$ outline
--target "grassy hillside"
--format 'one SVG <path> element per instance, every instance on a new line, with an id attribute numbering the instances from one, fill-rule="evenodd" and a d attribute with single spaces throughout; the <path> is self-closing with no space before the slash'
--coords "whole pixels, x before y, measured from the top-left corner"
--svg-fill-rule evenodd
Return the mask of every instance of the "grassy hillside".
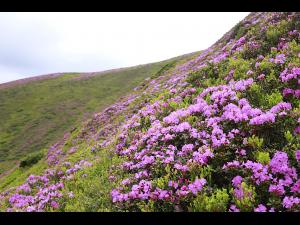
<path id="1" fill-rule="evenodd" d="M 12 82 L 8 85 L 0 87 L 0 174 L 14 166 L 23 157 L 32 152 L 38 151 L 48 147 L 60 138 L 67 131 L 68 131 L 87 118 L 94 112 L 101 110 L 115 101 L 122 96 L 132 91 L 132 89 L 145 79 L 154 75 L 161 70 L 164 66 L 168 65 L 179 58 L 176 58 L 165 61 L 128 68 L 114 70 L 92 74 L 86 74 L 72 73 L 59 75 L 53 78 L 48 76 L 40 77 L 36 80 L 31 78 L 29 82 Z"/>

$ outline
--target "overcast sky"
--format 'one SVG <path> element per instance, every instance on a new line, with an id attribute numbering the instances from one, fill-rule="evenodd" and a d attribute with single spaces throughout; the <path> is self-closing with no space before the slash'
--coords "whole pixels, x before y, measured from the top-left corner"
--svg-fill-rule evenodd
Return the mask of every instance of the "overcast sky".
<path id="1" fill-rule="evenodd" d="M 60 72 L 92 72 L 159 61 L 188 53 L 205 49 L 211 45 L 249 13 L 241 13 L 0 13 L 0 83 L 32 76 Z"/>

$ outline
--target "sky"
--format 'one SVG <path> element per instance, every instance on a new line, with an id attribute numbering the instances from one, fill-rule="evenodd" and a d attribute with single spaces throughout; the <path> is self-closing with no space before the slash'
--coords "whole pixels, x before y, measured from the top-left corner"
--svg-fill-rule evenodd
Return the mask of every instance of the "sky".
<path id="1" fill-rule="evenodd" d="M 0 17 L 0 83 L 6 82 L 32 76 L 61 72 L 95 72 L 110 69 L 131 66 L 159 61 L 185 54 L 206 49 L 212 45 L 236 24 L 249 14 L 248 12 L 224 12 L 214 13 L 210 12 L 184 13 L 128 13 L 106 13 L 102 12 L 94 13 L 19 13 L 7 13 L 1 12 Z"/>

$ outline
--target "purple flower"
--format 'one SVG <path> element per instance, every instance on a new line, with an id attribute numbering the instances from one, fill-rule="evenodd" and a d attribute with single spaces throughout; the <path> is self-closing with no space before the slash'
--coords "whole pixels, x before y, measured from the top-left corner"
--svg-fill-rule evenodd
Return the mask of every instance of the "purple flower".
<path id="1" fill-rule="evenodd" d="M 277 173 L 286 174 L 289 168 L 288 167 L 288 157 L 287 153 L 279 151 L 277 151 L 270 162 L 270 167 L 273 173 Z"/>
<path id="2" fill-rule="evenodd" d="M 239 186 L 242 182 L 243 178 L 241 176 L 237 176 L 233 178 L 232 181 L 233 186 L 235 187 Z"/>
<path id="3" fill-rule="evenodd" d="M 201 191 L 203 187 L 206 183 L 206 180 L 203 178 L 199 179 L 196 179 L 193 183 L 188 185 L 188 189 L 194 194 L 196 195 L 199 191 Z"/>
<path id="4" fill-rule="evenodd" d="M 280 77 L 282 81 L 283 82 L 287 82 L 292 79 L 297 79 L 297 78 L 300 74 L 300 67 L 295 67 L 291 69 L 289 73 L 289 70 L 287 68 L 283 71 L 281 72 Z"/>
<path id="5" fill-rule="evenodd" d="M 300 98 L 300 89 L 298 89 L 294 91 L 294 95 L 296 98 Z M 298 83 L 299 83 L 299 82 L 298 81 Z"/>
<path id="6" fill-rule="evenodd" d="M 250 75 L 254 73 L 252 70 L 249 70 L 245 73 L 248 75 Z"/>
<path id="7" fill-rule="evenodd" d="M 240 166 L 240 165 L 239 161 L 235 161 L 237 160 L 230 162 L 229 162 L 225 164 L 222 168 L 224 169 L 233 168 L 239 168 Z"/>
<path id="8" fill-rule="evenodd" d="M 295 205 L 299 205 L 300 203 L 300 198 L 291 196 L 290 197 L 286 196 L 287 197 L 284 197 L 282 204 L 285 208 L 289 209 L 293 207 Z"/>
<path id="9" fill-rule="evenodd" d="M 291 189 L 292 192 L 296 193 L 300 193 L 300 180 L 298 180 L 293 186 Z"/>
<path id="10" fill-rule="evenodd" d="M 240 185 L 240 186 L 235 188 L 234 191 L 234 193 L 233 193 L 235 197 L 236 198 L 240 200 L 244 197 L 244 191 L 242 185 Z"/>
<path id="11" fill-rule="evenodd" d="M 276 113 L 280 112 L 281 111 L 287 111 L 292 109 L 292 107 L 290 103 L 285 102 L 281 102 L 271 108 L 270 111 L 270 112 L 275 114 Z"/>
<path id="12" fill-rule="evenodd" d="M 187 122 L 184 122 L 180 124 L 176 127 L 175 128 L 175 132 L 182 132 L 187 131 L 191 129 L 191 125 Z"/>
<path id="13" fill-rule="evenodd" d="M 193 151 L 194 145 L 192 144 L 187 144 L 182 147 L 182 152 L 187 153 Z"/>
<path id="14" fill-rule="evenodd" d="M 110 177 L 109 175 L 109 181 L 114 181 L 115 180 L 115 176 L 111 175 Z"/>
<path id="15" fill-rule="evenodd" d="M 286 58 L 285 59 L 285 54 L 280 54 L 278 55 L 277 55 L 274 61 L 276 64 L 283 64 L 285 62 Z"/>
<path id="16" fill-rule="evenodd" d="M 230 212 L 240 212 L 240 209 L 237 208 L 236 205 L 231 205 L 229 211 Z"/>
<path id="17" fill-rule="evenodd" d="M 269 188 L 269 192 L 270 192 L 278 196 L 282 196 L 285 192 L 284 187 L 281 185 L 270 185 Z"/>
<path id="18" fill-rule="evenodd" d="M 174 168 L 183 172 L 185 172 L 189 170 L 189 167 L 186 165 L 182 165 L 178 163 L 177 162 L 174 166 Z"/>
<path id="19" fill-rule="evenodd" d="M 300 161 L 300 150 L 296 150 L 295 155 L 296 160 L 299 161 Z"/>
<path id="20" fill-rule="evenodd" d="M 257 59 L 260 61 L 264 59 L 264 56 L 263 55 L 259 55 Z"/>
<path id="21" fill-rule="evenodd" d="M 261 74 L 256 78 L 259 80 L 263 80 L 265 78 L 265 74 Z"/>
<path id="22" fill-rule="evenodd" d="M 294 133 L 295 135 L 300 134 L 300 126 L 299 126 L 295 128 Z"/>
<path id="23" fill-rule="evenodd" d="M 243 163 L 243 166 L 246 168 L 251 170 L 253 174 L 252 177 L 256 184 L 259 184 L 266 181 L 270 180 L 271 178 L 268 172 L 268 166 L 265 166 L 260 163 L 253 162 L 249 160 L 245 163 Z"/>
<path id="24" fill-rule="evenodd" d="M 294 90 L 289 88 L 285 88 L 283 91 L 283 96 L 285 97 L 289 95 L 293 95 L 294 94 Z"/>
<path id="25" fill-rule="evenodd" d="M 70 154 L 72 154 L 76 152 L 76 149 L 77 148 L 73 147 L 67 152 Z"/>
<path id="26" fill-rule="evenodd" d="M 178 183 L 174 181 L 169 181 L 168 184 L 169 187 L 174 187 L 176 190 L 178 187 Z"/>
<path id="27" fill-rule="evenodd" d="M 31 188 L 28 183 L 24 183 L 24 184 L 18 187 L 17 190 L 18 191 L 22 191 L 26 193 L 30 193 L 31 192 Z"/>
<path id="28" fill-rule="evenodd" d="M 241 156 L 245 156 L 246 154 L 246 150 L 245 149 L 241 149 L 239 152 L 239 153 Z"/>
<path id="29" fill-rule="evenodd" d="M 74 196 L 73 192 L 69 192 L 68 194 L 69 198 L 73 198 Z"/>
<path id="30" fill-rule="evenodd" d="M 261 125 L 265 123 L 274 123 L 275 121 L 275 115 L 273 113 L 269 112 L 268 111 L 267 113 L 257 116 L 251 119 L 249 123 L 251 125 Z"/>
<path id="31" fill-rule="evenodd" d="M 51 204 L 50 204 L 52 208 L 56 209 L 59 208 L 59 204 L 55 201 L 51 201 Z"/>
<path id="32" fill-rule="evenodd" d="M 257 208 L 254 209 L 254 212 L 267 212 L 267 209 L 264 205 L 260 204 L 259 204 Z"/>

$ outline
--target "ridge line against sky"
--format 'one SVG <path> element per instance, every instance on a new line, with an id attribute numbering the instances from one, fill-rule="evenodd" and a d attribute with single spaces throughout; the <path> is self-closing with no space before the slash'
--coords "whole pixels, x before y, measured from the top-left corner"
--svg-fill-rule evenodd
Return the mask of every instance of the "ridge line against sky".
<path id="1" fill-rule="evenodd" d="M 160 61 L 185 54 L 206 49 L 212 45 L 235 25 L 249 14 L 249 12 L 214 13 L 200 12 L 198 13 L 0 13 L 1 40 L 0 45 L 0 83 L 45 74 L 65 72 L 92 72 L 132 66 Z"/>

